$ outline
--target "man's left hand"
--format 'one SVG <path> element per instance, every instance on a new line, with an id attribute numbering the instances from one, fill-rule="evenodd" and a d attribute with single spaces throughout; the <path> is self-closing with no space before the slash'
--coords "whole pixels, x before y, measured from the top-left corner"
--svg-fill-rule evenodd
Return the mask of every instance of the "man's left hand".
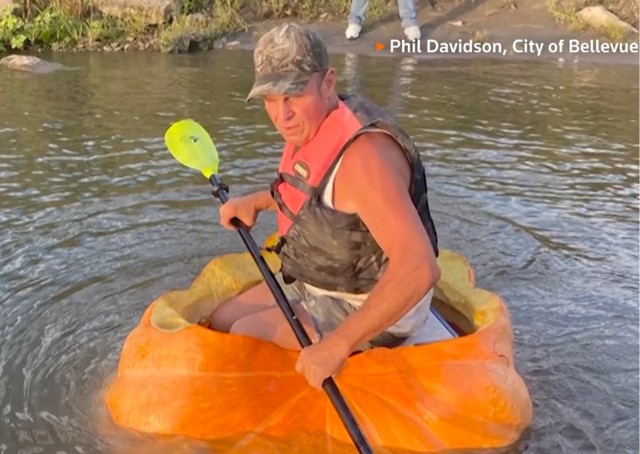
<path id="1" fill-rule="evenodd" d="M 317 389 L 321 389 L 324 380 L 338 372 L 343 366 L 350 352 L 346 345 L 338 341 L 333 339 L 330 336 L 316 343 L 301 350 L 300 355 L 296 364 L 296 371 L 304 375 L 311 386 Z"/>

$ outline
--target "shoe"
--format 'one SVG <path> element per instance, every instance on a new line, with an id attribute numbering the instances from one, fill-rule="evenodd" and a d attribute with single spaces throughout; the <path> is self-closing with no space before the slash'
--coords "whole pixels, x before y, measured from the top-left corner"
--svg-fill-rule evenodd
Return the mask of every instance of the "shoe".
<path id="1" fill-rule="evenodd" d="M 404 32 L 407 38 L 411 41 L 413 41 L 421 39 L 421 33 L 420 28 L 416 25 L 412 26 L 410 26 L 404 29 Z"/>
<path id="2" fill-rule="evenodd" d="M 350 23 L 352 24 L 349 24 L 345 32 L 345 34 L 346 38 L 350 40 L 358 38 L 361 30 L 361 26 L 358 24 Z"/>

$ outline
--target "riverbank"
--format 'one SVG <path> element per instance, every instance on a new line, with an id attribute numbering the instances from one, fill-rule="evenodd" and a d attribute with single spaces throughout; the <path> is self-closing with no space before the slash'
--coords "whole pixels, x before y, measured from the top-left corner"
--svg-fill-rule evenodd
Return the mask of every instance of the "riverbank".
<path id="1" fill-rule="evenodd" d="M 584 62 L 599 63 L 638 64 L 638 34 L 632 31 L 622 38 L 616 40 L 599 30 L 572 22 L 572 26 L 558 23 L 548 11 L 546 3 L 538 0 L 524 0 L 510 1 L 505 8 L 505 0 L 477 0 L 457 3 L 455 7 L 422 7 L 418 13 L 422 36 L 419 45 L 410 46 L 405 42 L 399 42 L 404 36 L 396 11 L 376 20 L 366 22 L 358 40 L 345 39 L 346 18 L 313 23 L 307 25 L 322 35 L 332 53 L 384 56 L 400 56 L 420 59 L 439 58 L 468 58 L 483 57 L 494 58 L 555 60 L 561 63 L 573 63 Z M 244 49 L 253 49 L 256 38 L 282 20 L 271 20 L 252 24 L 249 31 L 231 34 L 227 38 L 225 46 Z M 399 47 L 392 50 L 392 43 Z"/>
<path id="2" fill-rule="evenodd" d="M 76 51 L 117 51 L 150 50 L 165 52 L 186 52 L 227 47 L 251 48 L 260 34 L 279 21 L 292 20 L 307 24 L 322 34 L 332 52 L 384 55 L 398 55 L 398 50 L 392 51 L 392 40 L 403 38 L 395 0 L 370 0 L 365 23 L 359 39 L 350 41 L 344 37 L 349 0 L 333 0 L 322 2 L 303 0 L 257 2 L 244 0 L 209 1 L 201 0 L 183 0 L 177 10 L 169 0 L 155 2 L 163 14 L 150 15 L 148 8 L 141 13 L 113 14 L 114 9 L 100 8 L 100 2 L 91 4 L 74 0 L 21 2 L 26 6 L 0 18 L 0 51 L 31 51 L 45 49 Z M 637 42 L 638 6 L 621 0 L 607 0 L 596 2 L 582 0 L 429 0 L 429 5 L 419 2 L 418 16 L 422 32 L 420 48 L 406 49 L 404 53 L 420 58 L 466 57 L 553 58 L 562 61 L 597 61 L 638 64 Z M 593 17 L 583 14 L 582 6 L 600 3 L 614 11 L 621 19 L 604 10 L 595 11 Z M 606 48 L 606 43 L 631 43 L 637 47 L 621 46 L 612 50 Z M 587 43 L 578 51 L 572 51 L 570 43 Z"/>

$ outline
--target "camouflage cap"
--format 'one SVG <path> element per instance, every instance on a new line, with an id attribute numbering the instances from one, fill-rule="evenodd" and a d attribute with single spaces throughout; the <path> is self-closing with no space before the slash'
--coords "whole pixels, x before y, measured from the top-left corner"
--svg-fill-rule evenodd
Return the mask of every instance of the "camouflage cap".
<path id="1" fill-rule="evenodd" d="M 246 99 L 248 101 L 257 96 L 263 96 L 269 93 L 286 94 L 296 94 L 304 89 L 313 74 L 327 69 L 329 64 L 328 52 L 322 38 L 316 33 L 293 23 L 285 23 L 270 30 L 260 38 L 254 51 L 255 80 L 252 88 Z"/>

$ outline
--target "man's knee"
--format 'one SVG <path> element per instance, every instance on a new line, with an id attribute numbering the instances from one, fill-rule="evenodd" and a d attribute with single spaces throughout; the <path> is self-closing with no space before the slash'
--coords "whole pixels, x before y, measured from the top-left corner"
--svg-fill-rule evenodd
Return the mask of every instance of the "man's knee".
<path id="1" fill-rule="evenodd" d="M 300 346 L 293 332 L 278 307 L 248 315 L 237 320 L 230 328 L 229 333 L 249 336 L 275 343 L 287 349 L 294 350 L 299 350 Z M 315 336 L 315 332 L 311 326 L 305 326 L 305 317 L 298 317 L 307 331 L 313 339 Z"/>
<path id="2" fill-rule="evenodd" d="M 269 333 L 270 329 L 268 325 L 263 322 L 257 314 L 252 314 L 245 316 L 238 319 L 232 323 L 228 330 L 229 333 L 241 335 L 245 335 L 262 339 L 267 340 L 270 338 Z"/>
<path id="3" fill-rule="evenodd" d="M 231 324 L 228 329 L 228 332 L 232 334 L 248 335 L 248 331 L 251 325 L 244 319 L 249 317 L 242 317 Z"/>
<path id="4" fill-rule="evenodd" d="M 210 316 L 211 328 L 216 331 L 223 332 L 229 332 L 234 323 L 240 318 L 240 315 L 235 313 L 232 305 L 228 305 L 224 303 L 219 306 L 212 312 Z"/>
<path id="5" fill-rule="evenodd" d="M 210 316 L 211 326 L 213 330 L 224 332 L 230 332 L 231 327 L 239 320 L 252 314 L 260 312 L 273 306 L 276 303 L 270 299 L 266 285 L 258 284 L 258 285 L 222 303 L 211 312 Z"/>

